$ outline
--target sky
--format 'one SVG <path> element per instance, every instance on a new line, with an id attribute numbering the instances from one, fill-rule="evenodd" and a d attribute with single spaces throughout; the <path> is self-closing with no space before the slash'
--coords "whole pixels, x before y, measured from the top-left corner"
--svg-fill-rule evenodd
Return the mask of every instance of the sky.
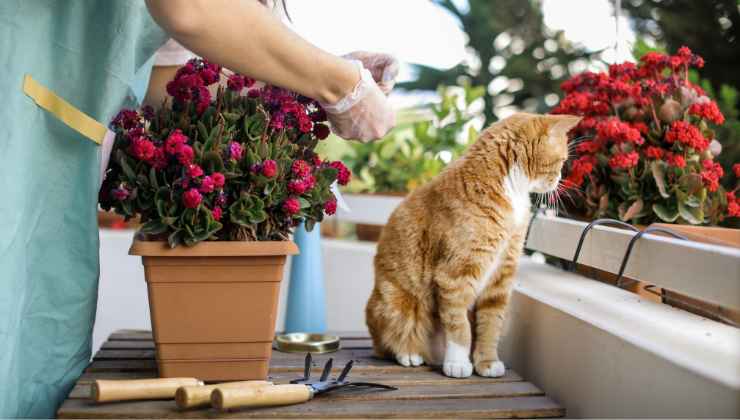
<path id="1" fill-rule="evenodd" d="M 466 35 L 461 31 L 455 18 L 428 0 L 288 0 L 288 9 L 293 21 L 293 28 L 312 43 L 335 54 L 342 54 L 357 50 L 366 50 L 390 53 L 398 57 L 402 62 L 423 64 L 444 69 L 452 67 L 466 58 Z M 567 38 L 593 51 L 615 46 L 616 38 L 614 12 L 609 0 L 543 0 L 543 11 L 546 25 L 555 30 L 564 30 Z M 620 58 L 629 59 L 629 46 L 634 40 L 634 34 L 629 28 L 626 20 L 622 16 L 620 32 Z M 402 81 L 412 77 L 409 66 L 405 66 L 401 76 Z M 607 52 L 604 58 L 610 61 L 614 59 L 613 50 Z M 463 8 L 467 7 L 466 0 L 452 0 Z"/>

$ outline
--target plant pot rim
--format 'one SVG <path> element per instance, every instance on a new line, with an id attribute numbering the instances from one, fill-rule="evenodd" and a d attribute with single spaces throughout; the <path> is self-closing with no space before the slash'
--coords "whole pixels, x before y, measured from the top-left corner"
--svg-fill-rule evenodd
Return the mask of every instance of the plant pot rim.
<path id="1" fill-rule="evenodd" d="M 292 241 L 203 241 L 191 247 L 182 245 L 173 249 L 169 247 L 166 241 L 149 241 L 134 239 L 129 251 L 129 255 L 136 255 L 144 257 L 154 256 L 159 257 L 212 257 L 275 256 L 294 255 L 300 253 L 297 245 Z"/>

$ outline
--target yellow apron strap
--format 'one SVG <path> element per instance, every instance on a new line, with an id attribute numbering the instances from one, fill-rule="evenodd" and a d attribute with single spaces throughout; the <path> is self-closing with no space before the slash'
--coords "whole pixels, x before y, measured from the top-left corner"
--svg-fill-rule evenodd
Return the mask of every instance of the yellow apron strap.
<path id="1" fill-rule="evenodd" d="M 25 94 L 34 100 L 37 105 L 51 113 L 68 126 L 99 145 L 101 144 L 107 132 L 107 128 L 57 95 L 53 92 L 33 79 L 30 75 L 26 74 L 24 78 L 23 90 Z"/>

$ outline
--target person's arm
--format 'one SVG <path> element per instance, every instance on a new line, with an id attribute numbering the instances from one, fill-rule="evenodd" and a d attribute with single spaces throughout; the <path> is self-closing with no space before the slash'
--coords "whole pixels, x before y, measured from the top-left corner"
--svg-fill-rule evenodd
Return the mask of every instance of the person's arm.
<path id="1" fill-rule="evenodd" d="M 271 14 L 267 8 L 255 0 L 145 0 L 150 12 L 156 22 L 185 47 L 199 55 L 239 73 L 291 90 L 328 104 L 335 103 L 349 94 L 358 83 L 360 76 L 357 68 L 350 62 L 325 52 L 302 39 Z"/>

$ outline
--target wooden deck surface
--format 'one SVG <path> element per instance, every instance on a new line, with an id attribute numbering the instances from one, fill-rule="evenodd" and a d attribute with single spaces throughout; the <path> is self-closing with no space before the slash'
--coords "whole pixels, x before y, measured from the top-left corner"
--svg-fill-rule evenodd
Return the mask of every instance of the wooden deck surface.
<path id="1" fill-rule="evenodd" d="M 224 413 L 209 409 L 179 411 L 172 400 L 97 404 L 88 400 L 90 393 L 90 383 L 96 379 L 131 379 L 152 378 L 157 376 L 153 342 L 150 331 L 124 330 L 113 333 L 102 346 L 57 413 L 59 418 L 255 418 L 259 417 L 276 418 L 479 418 L 528 418 L 561 417 L 565 415 L 565 409 L 549 398 L 539 389 L 509 369 L 502 378 L 483 378 L 478 376 L 462 379 L 446 378 L 437 369 L 428 367 L 406 368 L 389 361 L 376 358 L 372 355 L 370 339 L 358 333 L 340 333 L 343 348 L 337 353 L 314 356 L 314 374 L 319 375 L 321 367 L 328 358 L 334 358 L 334 377 L 347 361 L 354 360 L 354 366 L 349 376 L 350 380 L 377 382 L 397 386 L 397 391 L 366 391 L 348 390 L 319 396 L 308 403 L 284 407 L 233 411 Z M 284 383 L 302 376 L 304 355 L 273 351 L 269 378 L 276 383 Z"/>

